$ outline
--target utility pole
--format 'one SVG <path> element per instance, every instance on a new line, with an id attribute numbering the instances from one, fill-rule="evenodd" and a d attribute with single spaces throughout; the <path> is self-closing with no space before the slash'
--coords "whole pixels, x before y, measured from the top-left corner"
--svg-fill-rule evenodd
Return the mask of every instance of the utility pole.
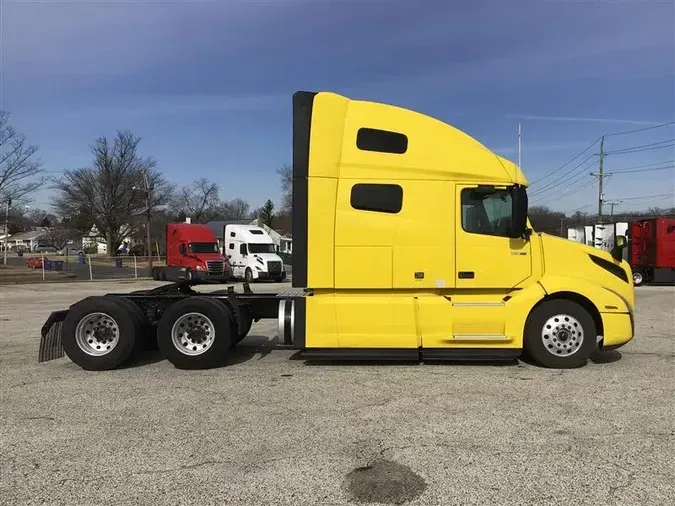
<path id="1" fill-rule="evenodd" d="M 3 265 L 7 267 L 7 260 L 8 238 L 9 211 L 11 203 L 11 199 L 7 198 L 5 205 L 5 216 L 4 233 L 3 242 L 4 240 L 3 257 Z"/>
<path id="2" fill-rule="evenodd" d="M 152 277 L 153 261 L 151 238 L 151 217 L 150 194 L 151 190 L 149 184 L 147 173 L 147 169 L 145 168 L 140 170 L 143 177 L 144 190 L 147 210 L 146 211 L 146 240 L 148 256 L 148 273 L 150 277 Z"/>
<path id="3" fill-rule="evenodd" d="M 609 205 L 611 210 L 610 213 L 610 217 L 613 217 L 614 206 L 618 205 L 624 201 L 619 200 L 617 201 L 612 201 L 604 202 Z"/>
<path id="4" fill-rule="evenodd" d="M 560 227 L 560 237 L 563 237 L 563 227 L 564 219 L 565 215 L 561 216 Z"/>
<path id="5" fill-rule="evenodd" d="M 599 185 L 598 188 L 598 212 L 597 223 L 602 224 L 603 201 L 604 196 L 603 193 L 603 180 L 605 176 L 604 173 L 604 141 L 605 137 L 603 135 L 600 142 L 599 163 L 599 167 L 598 174 L 590 173 L 590 175 L 598 178 Z"/>

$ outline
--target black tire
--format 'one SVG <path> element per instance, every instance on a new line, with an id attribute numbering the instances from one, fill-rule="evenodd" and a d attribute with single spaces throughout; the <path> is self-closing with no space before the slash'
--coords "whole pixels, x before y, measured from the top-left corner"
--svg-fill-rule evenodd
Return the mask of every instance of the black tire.
<path id="1" fill-rule="evenodd" d="M 179 369 L 204 369 L 218 366 L 223 364 L 229 351 L 233 345 L 232 320 L 231 313 L 225 305 L 211 298 L 198 296 L 184 299 L 176 303 L 165 312 L 158 325 L 157 336 L 158 347 L 163 356 Z M 173 342 L 172 335 L 173 326 L 182 317 L 189 313 L 197 313 L 209 319 L 214 328 L 213 337 L 206 350 L 197 355 L 188 355 L 176 347 Z M 199 345 L 195 344 L 192 351 L 196 352 Z M 192 346 L 192 342 L 186 340 L 187 345 Z"/>
<path id="2" fill-rule="evenodd" d="M 89 297 L 78 302 L 71 307 L 63 322 L 62 343 L 65 354 L 77 365 L 86 370 L 107 370 L 114 369 L 124 364 L 131 356 L 136 346 L 137 338 L 141 331 L 139 321 L 129 310 L 128 306 L 115 297 L 97 296 L 99 297 Z M 93 356 L 84 351 L 78 344 L 76 335 L 78 324 L 93 313 L 103 313 L 111 317 L 118 326 L 118 342 L 109 352 L 103 355 Z"/>
<path id="3" fill-rule="evenodd" d="M 597 334 L 593 318 L 583 307 L 576 303 L 565 299 L 554 299 L 542 303 L 531 312 L 526 323 L 524 339 L 524 347 L 527 354 L 534 360 L 537 365 L 548 368 L 565 369 L 584 366 L 591 355 L 597 348 Z"/>
<path id="4" fill-rule="evenodd" d="M 193 274 L 192 275 L 192 271 L 190 268 L 186 268 L 184 278 L 186 280 L 192 280 Z"/>
<path id="5" fill-rule="evenodd" d="M 163 267 L 158 267 L 158 280 L 161 281 L 166 281 L 166 269 Z"/>
<path id="6" fill-rule="evenodd" d="M 645 280 L 645 274 L 640 270 L 635 269 L 632 274 L 634 286 L 639 286 L 643 284 Z"/>
<path id="7" fill-rule="evenodd" d="M 138 305 L 126 298 L 108 295 L 105 297 L 111 297 L 123 304 L 127 307 L 131 315 L 137 322 L 139 326 L 139 332 L 136 341 L 136 347 L 140 350 L 152 350 L 157 349 L 156 335 L 153 334 L 146 316 Z"/>
<path id="8" fill-rule="evenodd" d="M 245 273 L 244 280 L 246 283 L 250 283 L 253 282 L 253 276 L 252 271 L 250 268 L 246 268 Z"/>
<path id="9" fill-rule="evenodd" d="M 152 278 L 153 280 L 158 281 L 159 279 L 159 274 L 158 267 L 153 267 L 151 272 Z"/>

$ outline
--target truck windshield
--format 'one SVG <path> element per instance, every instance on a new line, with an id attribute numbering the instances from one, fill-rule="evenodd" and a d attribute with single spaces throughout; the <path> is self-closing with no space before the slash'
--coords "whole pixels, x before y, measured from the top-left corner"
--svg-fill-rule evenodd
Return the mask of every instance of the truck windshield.
<path id="1" fill-rule="evenodd" d="M 217 243 L 190 243 L 189 248 L 190 252 L 194 254 L 205 253 L 219 253 L 219 251 Z"/>
<path id="2" fill-rule="evenodd" d="M 256 253 L 260 254 L 265 253 L 276 253 L 274 244 L 267 244 L 251 243 L 248 245 L 250 253 Z"/>

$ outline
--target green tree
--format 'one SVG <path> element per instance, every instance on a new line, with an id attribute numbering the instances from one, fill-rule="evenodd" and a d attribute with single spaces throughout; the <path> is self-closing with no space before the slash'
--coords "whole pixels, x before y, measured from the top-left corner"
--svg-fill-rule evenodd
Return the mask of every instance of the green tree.
<path id="1" fill-rule="evenodd" d="M 260 223 L 266 225 L 271 228 L 275 216 L 274 211 L 274 204 L 269 198 L 261 208 L 258 217 Z"/>

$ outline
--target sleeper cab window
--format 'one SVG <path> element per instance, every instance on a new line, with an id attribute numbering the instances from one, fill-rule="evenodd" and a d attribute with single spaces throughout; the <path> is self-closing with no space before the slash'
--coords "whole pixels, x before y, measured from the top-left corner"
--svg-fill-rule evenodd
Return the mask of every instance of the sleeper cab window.
<path id="1" fill-rule="evenodd" d="M 351 189 L 350 203 L 352 208 L 359 210 L 377 212 L 391 214 L 397 214 L 402 210 L 403 190 L 400 185 L 392 184 L 357 183 Z"/>
<path id="2" fill-rule="evenodd" d="M 398 132 L 369 128 L 360 128 L 357 133 L 356 145 L 359 150 L 366 151 L 370 151 L 383 153 L 400 154 L 406 153 L 408 146 L 408 139 L 406 135 Z"/>
<path id="3" fill-rule="evenodd" d="M 462 190 L 461 197 L 462 226 L 463 230 L 470 233 L 503 237 L 510 237 L 512 209 L 511 195 L 508 190 L 489 188 L 470 188 Z"/>

